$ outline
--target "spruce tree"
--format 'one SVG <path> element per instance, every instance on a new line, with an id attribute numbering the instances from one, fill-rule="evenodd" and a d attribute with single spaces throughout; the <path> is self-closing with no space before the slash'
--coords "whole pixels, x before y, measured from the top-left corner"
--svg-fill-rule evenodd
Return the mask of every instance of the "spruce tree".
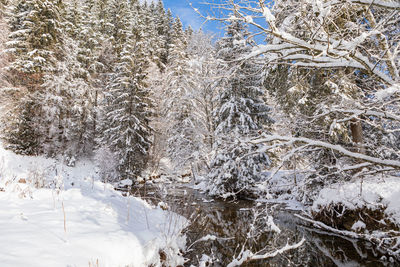
<path id="1" fill-rule="evenodd" d="M 156 33 L 158 38 L 156 38 L 155 43 L 157 59 L 156 63 L 161 70 L 164 70 L 168 61 L 168 42 L 170 38 L 169 36 L 172 23 L 172 16 L 170 12 L 168 16 L 167 14 L 162 1 L 158 1 L 154 8 L 153 12 L 152 10 L 153 19 L 155 26 Z"/>
<path id="2" fill-rule="evenodd" d="M 265 124 L 272 121 L 268 114 L 270 109 L 266 105 L 263 99 L 262 70 L 254 60 L 240 61 L 251 49 L 246 40 L 248 34 L 246 29 L 238 18 L 232 17 L 226 31 L 226 36 L 217 44 L 217 54 L 222 61 L 221 69 L 225 71 L 224 78 L 220 80 L 219 104 L 215 114 L 216 118 L 215 143 L 216 155 L 211 164 L 211 171 L 208 176 L 210 187 L 209 193 L 213 195 L 223 195 L 228 192 L 234 196 L 240 196 L 249 194 L 258 179 L 263 168 L 269 165 L 269 159 L 267 155 L 258 151 L 258 145 L 252 145 L 246 142 L 249 137 L 253 137 L 263 130 Z"/>
<path id="3" fill-rule="evenodd" d="M 180 19 L 176 18 L 172 26 L 171 39 L 169 46 L 169 63 L 166 69 L 166 85 L 164 93 L 165 99 L 163 104 L 165 117 L 167 118 L 169 126 L 167 133 L 168 137 L 168 154 L 174 163 L 174 168 L 178 171 L 185 169 L 193 159 L 194 152 L 200 150 L 201 139 L 200 132 L 196 131 L 197 126 L 199 123 L 198 118 L 194 115 L 196 107 L 195 100 L 193 97 L 192 90 L 195 86 L 193 83 L 194 74 L 189 63 L 189 58 L 186 52 L 187 42 Z"/>
<path id="4" fill-rule="evenodd" d="M 138 1 L 133 1 L 129 3 L 131 5 L 130 9 L 132 13 L 133 21 L 134 26 L 132 34 L 136 36 L 140 36 L 144 48 L 144 52 L 149 60 L 156 63 L 159 61 L 158 48 L 161 38 L 159 37 L 157 32 L 155 18 L 153 14 L 155 7 L 154 2 L 149 6 L 142 4 Z"/>
<path id="5" fill-rule="evenodd" d="M 5 139 L 7 142 L 7 148 L 11 149 L 15 152 L 19 154 L 28 155 L 37 155 L 40 142 L 39 138 L 40 134 L 37 129 L 38 124 L 35 119 L 32 115 L 36 109 L 36 103 L 31 99 L 29 95 L 24 95 L 17 103 L 17 105 L 13 112 L 7 116 L 7 125 L 5 128 Z"/>
<path id="6" fill-rule="evenodd" d="M 62 41 L 62 31 L 60 25 L 60 20 L 59 9 L 61 2 L 54 0 L 23 0 L 17 1 L 11 13 L 9 23 L 11 32 L 7 44 L 7 52 L 12 55 L 12 62 L 8 69 L 11 74 L 13 85 L 22 88 L 26 90 L 23 97 L 20 98 L 16 104 L 16 113 L 11 116 L 6 127 L 5 137 L 11 148 L 13 148 L 16 152 L 24 154 L 36 154 L 42 152 L 40 145 L 44 134 L 41 123 L 42 113 L 42 108 L 41 103 L 45 94 L 42 87 L 44 75 L 53 72 L 58 58 L 62 56 L 59 46 Z"/>
<path id="7" fill-rule="evenodd" d="M 145 55 L 145 44 L 140 33 L 133 35 L 133 19 L 129 16 L 118 16 L 115 21 L 116 25 L 120 25 L 119 32 L 116 32 L 114 41 L 120 46 L 110 79 L 107 86 L 107 90 L 105 102 L 105 117 L 103 142 L 107 144 L 119 160 L 118 168 L 121 178 L 127 178 L 135 180 L 141 173 L 146 166 L 148 152 L 151 144 L 150 139 L 149 117 L 151 112 L 150 108 L 151 102 L 148 96 L 147 85 L 145 81 L 148 61 Z"/>
<path id="8" fill-rule="evenodd" d="M 108 7 L 109 1 L 84 0 L 82 4 L 82 16 L 79 35 L 78 36 L 79 50 L 78 59 L 82 66 L 85 72 L 85 79 L 89 86 L 90 90 L 87 95 L 88 99 L 89 112 L 87 118 L 90 119 L 88 127 L 92 129 L 87 131 L 87 139 L 92 147 L 98 147 L 98 133 L 101 128 L 101 114 L 99 101 L 104 97 L 103 93 L 106 89 L 107 80 L 112 67 L 111 47 L 109 40 L 109 34 L 106 30 L 106 21 L 110 14 Z M 104 13 L 108 13 L 107 17 Z"/>
<path id="9" fill-rule="evenodd" d="M 59 1 L 53 0 L 19 0 L 13 10 L 10 20 L 11 35 L 10 33 L 10 40 L 7 44 L 8 47 L 7 52 L 11 53 L 14 57 L 14 61 L 10 68 L 13 70 L 21 72 L 25 74 L 41 74 L 48 71 L 52 71 L 55 61 L 57 46 L 61 41 L 60 21 L 59 12 Z"/>
<path id="10" fill-rule="evenodd" d="M 90 126 L 92 118 L 91 114 L 92 112 L 90 93 L 91 89 L 85 78 L 80 75 L 83 69 L 81 64 L 78 60 L 78 44 L 68 37 L 64 37 L 67 42 L 63 45 L 63 49 L 66 53 L 62 61 L 58 61 L 55 67 L 55 71 L 44 76 L 43 92 L 44 96 L 41 103 L 43 112 L 41 120 L 44 136 L 43 152 L 51 156 L 62 154 L 70 158 L 80 155 L 89 153 L 93 150 L 92 142 L 93 134 Z"/>
<path id="11" fill-rule="evenodd" d="M 165 16 L 163 16 L 163 18 L 158 25 L 158 31 L 161 36 L 162 40 L 159 50 L 160 65 L 162 71 L 169 62 L 170 64 L 170 45 L 173 41 L 173 37 L 172 36 L 173 32 L 173 28 L 172 28 L 174 21 L 172 13 L 173 12 L 169 9 L 168 9 Z"/>

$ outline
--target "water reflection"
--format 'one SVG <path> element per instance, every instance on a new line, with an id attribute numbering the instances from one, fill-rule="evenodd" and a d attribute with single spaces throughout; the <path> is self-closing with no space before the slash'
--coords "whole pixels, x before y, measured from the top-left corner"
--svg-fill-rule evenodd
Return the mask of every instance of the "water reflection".
<path id="1" fill-rule="evenodd" d="M 290 212 L 280 207 L 269 206 L 268 209 L 273 211 L 275 222 L 283 232 L 279 234 L 268 231 L 254 231 L 254 226 L 264 230 L 265 222 L 261 216 L 254 220 L 254 213 L 252 209 L 256 203 L 249 201 L 225 202 L 216 200 L 214 201 L 194 190 L 187 188 L 171 187 L 167 189 L 158 190 L 154 188 L 143 188 L 135 190 L 136 194 L 146 197 L 156 203 L 161 200 L 167 202 L 173 211 L 182 215 L 193 219 L 193 224 L 188 228 L 186 233 L 191 250 L 185 255 L 189 260 L 186 266 L 198 266 L 200 257 L 205 254 L 217 260 L 213 262 L 212 266 L 225 266 L 239 253 L 243 246 L 253 252 L 262 251 L 271 251 L 288 243 L 295 243 L 305 237 L 306 243 L 298 249 L 290 251 L 271 259 L 247 262 L 244 266 L 347 266 L 399 266 L 399 264 L 380 260 L 381 254 L 375 247 L 368 243 L 341 237 L 304 226 L 302 222 Z M 207 235 L 213 235 L 219 237 L 215 240 L 211 240 L 204 242 L 195 242 L 200 238 Z M 258 234 L 249 238 L 250 232 Z"/>

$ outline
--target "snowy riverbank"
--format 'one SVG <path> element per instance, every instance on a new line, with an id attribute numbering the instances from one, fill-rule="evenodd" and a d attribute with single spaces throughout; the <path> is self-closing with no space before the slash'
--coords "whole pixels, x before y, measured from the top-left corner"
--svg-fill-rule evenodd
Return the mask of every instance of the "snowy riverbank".
<path id="1" fill-rule="evenodd" d="M 133 197 L 124 197 L 111 186 L 96 180 L 95 165 L 89 161 L 80 162 L 74 167 L 68 167 L 52 159 L 36 157 L 19 156 L 0 147 L 0 248 L 1 266 L 157 266 L 161 266 L 161 259 L 169 266 L 183 265 L 183 258 L 180 254 L 180 249 L 184 249 L 185 239 L 180 233 L 187 222 L 184 218 L 173 213 L 152 207 L 140 199 Z"/>
<path id="2" fill-rule="evenodd" d="M 400 177 L 387 177 L 383 178 L 379 177 L 370 177 L 363 180 L 338 184 L 333 185 L 322 190 L 313 204 L 312 210 L 315 212 L 319 212 L 323 206 L 324 207 L 338 205 L 343 205 L 344 208 L 350 210 L 362 209 L 377 210 L 381 210 L 390 222 L 399 226 L 400 226 Z M 363 221 L 361 217 L 359 221 Z"/>
<path id="3" fill-rule="evenodd" d="M 310 209 L 312 216 L 316 221 L 313 223 L 315 227 L 324 229 L 348 237 L 367 240 L 373 243 L 382 251 L 390 257 L 400 260 L 400 239 L 399 235 L 400 223 L 400 182 L 399 177 L 390 176 L 386 177 L 376 177 L 376 176 L 349 182 L 339 183 L 326 187 L 320 191 L 318 196 Z"/>

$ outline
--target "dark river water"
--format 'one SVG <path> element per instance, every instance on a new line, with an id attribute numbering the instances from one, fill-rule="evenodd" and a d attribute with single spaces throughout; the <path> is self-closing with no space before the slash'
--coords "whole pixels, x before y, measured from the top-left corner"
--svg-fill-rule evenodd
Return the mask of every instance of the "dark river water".
<path id="1" fill-rule="evenodd" d="M 177 186 L 167 186 L 162 189 L 155 187 L 144 186 L 133 190 L 135 194 L 151 201 L 156 204 L 160 201 L 166 202 L 171 210 L 190 219 L 192 223 L 186 230 L 187 244 L 191 249 L 184 255 L 189 261 L 184 266 L 199 266 L 199 261 L 204 253 L 215 260 L 207 266 L 226 266 L 242 248 L 249 249 L 253 252 L 259 251 L 263 252 L 272 251 L 283 246 L 288 243 L 292 244 L 304 238 L 306 242 L 300 248 L 289 251 L 270 259 L 253 261 L 249 261 L 241 266 L 389 266 L 400 266 L 400 262 L 394 262 L 388 257 L 382 259 L 383 254 L 373 245 L 364 241 L 345 238 L 310 227 L 294 215 L 295 211 L 287 210 L 283 204 L 259 203 L 257 208 L 257 202 L 244 200 L 233 202 L 214 200 L 198 191 L 182 185 Z M 265 213 L 261 213 L 254 219 L 255 211 L 266 211 L 273 216 L 275 224 L 282 230 L 279 234 L 269 230 L 265 225 Z M 214 235 L 218 239 L 199 242 L 195 241 L 207 235 Z M 253 234 L 249 238 L 249 233 Z"/>

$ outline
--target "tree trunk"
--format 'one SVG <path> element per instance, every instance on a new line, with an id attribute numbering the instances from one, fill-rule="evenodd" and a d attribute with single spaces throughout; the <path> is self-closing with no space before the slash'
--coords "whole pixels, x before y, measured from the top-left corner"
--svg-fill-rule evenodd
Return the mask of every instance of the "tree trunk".
<path id="1" fill-rule="evenodd" d="M 364 141 L 363 140 L 363 131 L 362 126 L 360 121 L 356 119 L 352 119 L 350 125 L 351 132 L 352 136 L 352 140 L 357 146 L 357 152 L 362 153 L 360 154 L 365 154 L 365 149 L 363 145 Z"/>

